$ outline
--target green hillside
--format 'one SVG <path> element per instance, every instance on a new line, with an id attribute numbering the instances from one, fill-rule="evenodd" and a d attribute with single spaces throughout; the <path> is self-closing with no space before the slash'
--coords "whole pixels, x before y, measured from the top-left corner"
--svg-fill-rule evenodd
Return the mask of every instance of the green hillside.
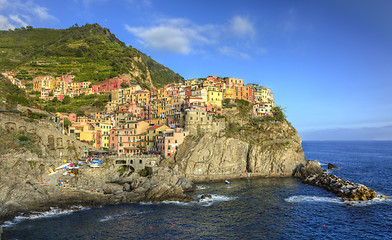
<path id="1" fill-rule="evenodd" d="M 49 75 L 58 76 L 67 74 L 75 75 L 75 81 L 89 81 L 96 83 L 108 78 L 120 76 L 129 76 L 144 87 L 160 87 L 167 83 L 183 81 L 182 77 L 166 67 L 158 63 L 148 56 L 142 53 L 136 49 L 126 45 L 115 37 L 108 29 L 102 27 L 97 24 L 87 24 L 81 27 L 75 26 L 60 30 L 29 27 L 6 31 L 0 31 L 0 71 L 14 71 L 19 75 L 15 76 L 27 83 L 27 87 L 31 86 L 31 80 L 38 75 Z"/>

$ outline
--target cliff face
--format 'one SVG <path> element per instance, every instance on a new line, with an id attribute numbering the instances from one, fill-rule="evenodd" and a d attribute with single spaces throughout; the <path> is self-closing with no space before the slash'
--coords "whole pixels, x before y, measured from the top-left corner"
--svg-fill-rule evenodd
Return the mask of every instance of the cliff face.
<path id="1" fill-rule="evenodd" d="M 298 167 L 307 163 L 303 151 L 301 144 L 301 140 L 297 132 L 290 124 L 285 121 L 279 122 L 261 122 L 255 123 L 251 118 L 241 117 L 238 112 L 231 110 L 226 113 L 226 129 L 217 133 L 203 133 L 198 135 L 188 136 L 178 150 L 174 157 L 165 160 L 164 164 L 179 170 L 179 171 L 196 180 L 211 180 L 235 178 L 246 176 L 246 173 L 250 173 L 254 176 L 292 176 Z"/>
<path id="2" fill-rule="evenodd" d="M 63 160 L 75 162 L 85 149 L 91 149 L 90 145 L 81 142 L 70 136 L 62 135 L 51 122 L 44 120 L 36 120 L 32 123 L 26 118 L 21 117 L 16 114 L 10 114 L 0 113 L 0 223 L 20 213 L 49 210 L 50 207 L 70 207 L 76 205 L 86 205 L 90 206 L 143 201 L 152 202 L 167 200 L 190 201 L 189 197 L 183 193 L 183 189 L 192 187 L 191 182 L 183 177 L 178 173 L 169 169 L 159 169 L 147 177 L 142 177 L 138 173 L 120 172 L 113 163 L 108 160 L 102 168 L 92 169 L 88 168 L 80 169 L 75 177 L 63 176 L 61 172 L 49 176 L 47 172 L 63 164 Z M 64 181 L 69 180 L 69 188 L 56 186 L 60 179 Z M 96 193 L 102 191 L 106 194 Z"/>

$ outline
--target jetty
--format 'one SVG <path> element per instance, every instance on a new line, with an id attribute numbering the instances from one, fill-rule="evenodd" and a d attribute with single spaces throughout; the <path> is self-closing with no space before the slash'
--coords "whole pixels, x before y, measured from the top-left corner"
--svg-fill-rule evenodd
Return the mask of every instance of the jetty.
<path id="1" fill-rule="evenodd" d="M 351 182 L 338 177 L 334 175 L 327 174 L 326 172 L 322 174 L 314 174 L 307 177 L 307 178 L 303 179 L 303 183 L 323 188 L 333 193 L 342 198 L 343 201 L 365 201 L 373 199 L 377 197 L 375 190 L 370 190 L 364 185 L 356 183 Z"/>

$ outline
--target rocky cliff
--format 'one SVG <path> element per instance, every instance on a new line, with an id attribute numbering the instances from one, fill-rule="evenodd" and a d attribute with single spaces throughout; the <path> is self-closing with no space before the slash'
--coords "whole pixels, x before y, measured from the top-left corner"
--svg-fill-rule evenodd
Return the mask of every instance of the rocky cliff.
<path id="1" fill-rule="evenodd" d="M 292 176 L 298 167 L 306 165 L 307 161 L 305 158 L 301 144 L 301 140 L 296 130 L 285 120 L 264 122 L 245 114 L 238 109 L 224 110 L 224 115 L 226 119 L 226 128 L 217 133 L 209 133 L 207 132 L 188 136 L 173 157 L 165 160 L 164 164 L 178 170 L 194 180 L 199 181 L 228 179 L 245 177 L 249 173 L 253 176 Z"/>
<path id="2" fill-rule="evenodd" d="M 187 179 L 181 177 L 179 173 L 169 169 L 162 168 L 156 169 L 148 176 L 144 177 L 137 173 L 126 171 L 120 171 L 108 158 L 103 168 L 91 169 L 87 167 L 78 170 L 75 177 L 64 176 L 60 173 L 48 175 L 48 170 L 52 170 L 64 163 L 63 159 L 74 163 L 83 154 L 84 150 L 92 147 L 73 138 L 60 133 L 53 122 L 42 119 L 32 122 L 27 118 L 11 113 L 0 113 L 0 223 L 18 214 L 33 211 L 45 211 L 52 207 L 71 207 L 75 205 L 95 206 L 100 205 L 134 202 L 152 202 L 168 200 L 183 201 L 192 200 L 183 193 L 184 189 L 191 188 L 193 184 Z M 63 182 L 68 180 L 68 185 L 64 187 L 56 186 L 60 178 Z"/>

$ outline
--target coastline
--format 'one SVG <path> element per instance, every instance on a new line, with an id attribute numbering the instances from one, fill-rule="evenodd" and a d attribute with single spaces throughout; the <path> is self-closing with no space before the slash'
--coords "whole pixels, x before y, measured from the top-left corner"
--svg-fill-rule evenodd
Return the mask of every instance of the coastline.
<path id="1" fill-rule="evenodd" d="M 273 175 L 266 175 L 258 173 L 250 173 L 250 177 L 246 174 L 242 173 L 235 176 L 231 175 L 221 175 L 191 176 L 187 175 L 188 180 L 192 181 L 192 187 L 183 189 L 181 188 L 183 194 L 172 195 L 167 198 L 156 200 L 157 199 L 135 198 L 130 201 L 123 201 L 125 196 L 132 193 L 125 192 L 121 193 L 102 193 L 91 190 L 92 189 L 79 190 L 75 188 L 49 185 L 39 185 L 40 188 L 46 188 L 45 192 L 59 192 L 59 194 L 51 196 L 46 201 L 36 202 L 29 202 L 22 206 L 20 210 L 11 213 L 0 218 L 0 226 L 4 224 L 5 222 L 14 220 L 17 216 L 27 216 L 49 211 L 53 208 L 58 208 L 62 210 L 79 210 L 80 207 L 97 207 L 121 204 L 134 203 L 139 203 L 160 202 L 174 200 L 182 202 L 189 202 L 191 199 L 184 197 L 185 192 L 192 192 L 196 190 L 195 184 L 216 182 L 220 182 L 224 183 L 225 180 L 231 181 L 245 179 L 274 178 L 297 178 L 293 176 Z M 140 193 L 142 195 L 148 195 L 148 189 L 144 194 Z"/>

